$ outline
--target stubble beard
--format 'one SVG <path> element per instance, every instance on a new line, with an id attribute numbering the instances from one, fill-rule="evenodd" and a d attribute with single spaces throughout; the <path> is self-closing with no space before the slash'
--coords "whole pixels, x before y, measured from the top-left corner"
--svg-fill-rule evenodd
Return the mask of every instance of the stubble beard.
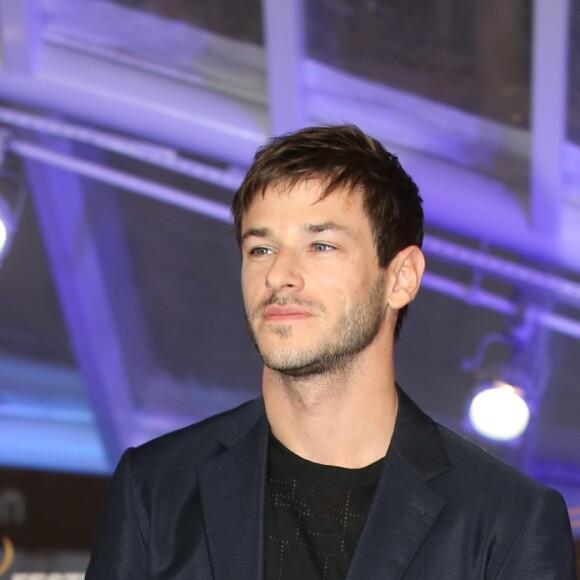
<path id="1" fill-rule="evenodd" d="M 269 368 L 290 378 L 299 379 L 308 379 L 325 375 L 332 376 L 344 375 L 351 367 L 357 356 L 371 344 L 378 335 L 385 316 L 383 302 L 385 282 L 382 276 L 378 277 L 369 290 L 367 296 L 344 312 L 328 336 L 324 338 L 315 346 L 295 349 L 281 349 L 271 352 L 261 351 L 250 321 L 247 319 L 250 335 L 265 365 Z M 276 324 L 269 329 L 283 338 L 291 338 L 296 330 L 291 324 Z M 300 304 L 304 303 L 294 298 L 281 300 L 271 297 L 266 303 L 291 303 Z M 324 308 L 318 305 L 317 310 L 323 312 Z"/>

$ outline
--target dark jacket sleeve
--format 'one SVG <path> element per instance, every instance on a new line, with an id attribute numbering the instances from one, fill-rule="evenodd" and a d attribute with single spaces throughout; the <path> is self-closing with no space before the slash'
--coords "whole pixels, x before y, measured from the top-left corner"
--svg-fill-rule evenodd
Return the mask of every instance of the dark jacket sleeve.
<path id="1" fill-rule="evenodd" d="M 85 580 L 144 580 L 147 576 L 147 551 L 142 528 L 138 520 L 134 505 L 131 466 L 131 459 L 132 449 L 128 449 L 123 455 L 110 482 L 105 503 L 93 545 L 90 562 L 86 573 Z"/>
<path id="2" fill-rule="evenodd" d="M 574 550 L 570 522 L 566 506 L 563 499 L 559 493 L 551 489 L 547 489 L 531 507 L 529 512 L 519 531 L 497 576 L 497 580 L 529 579 L 540 580 L 576 580 Z"/>

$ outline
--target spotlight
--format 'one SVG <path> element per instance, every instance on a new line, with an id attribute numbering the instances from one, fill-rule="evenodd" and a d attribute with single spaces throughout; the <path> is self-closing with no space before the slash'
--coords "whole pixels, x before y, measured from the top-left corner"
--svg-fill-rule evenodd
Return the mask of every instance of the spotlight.
<path id="1" fill-rule="evenodd" d="M 474 429 L 483 436 L 498 441 L 509 441 L 520 437 L 525 431 L 528 425 L 530 417 L 530 410 L 522 389 L 499 380 L 482 387 L 472 400 L 469 409 L 469 419 Z"/>
<path id="2" fill-rule="evenodd" d="M 0 217 L 0 255 L 1 255 L 5 246 L 8 236 L 8 229 L 5 224 L 1 216 Z"/>
<path id="3" fill-rule="evenodd" d="M 549 334 L 537 326 L 533 308 L 522 309 L 521 317 L 500 333 L 490 333 L 482 337 L 473 356 L 462 361 L 462 369 L 473 374 L 474 390 L 466 412 L 465 427 L 486 438 L 505 443 L 519 444 L 528 427 L 531 418 L 537 410 L 548 381 L 550 370 L 550 364 L 546 355 L 549 338 Z"/>
<path id="4" fill-rule="evenodd" d="M 7 205 L 0 198 L 0 257 L 2 256 L 9 240 L 9 236 L 12 230 L 10 217 L 10 213 L 5 206 Z"/>
<path id="5" fill-rule="evenodd" d="M 21 182 L 19 177 L 0 168 L 0 264 L 5 256 L 8 250 L 23 211 L 26 197 L 26 191 Z"/>

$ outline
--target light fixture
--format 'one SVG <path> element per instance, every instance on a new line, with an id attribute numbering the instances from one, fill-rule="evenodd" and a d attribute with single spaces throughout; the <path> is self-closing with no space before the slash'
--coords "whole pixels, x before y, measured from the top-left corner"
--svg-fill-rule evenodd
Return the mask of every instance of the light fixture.
<path id="1" fill-rule="evenodd" d="M 483 386 L 471 401 L 468 413 L 470 423 L 477 432 L 485 437 L 498 441 L 510 441 L 522 436 L 528 425 L 531 413 L 523 389 L 500 380 Z"/>
<path id="2" fill-rule="evenodd" d="M 474 377 L 474 387 L 468 404 L 465 424 L 466 428 L 485 438 L 500 442 L 518 444 L 525 433 L 547 382 L 549 371 L 549 364 L 545 357 L 548 335 L 543 329 L 539 330 L 534 317 L 536 310 L 531 309 L 523 312 L 523 317 L 518 324 L 501 333 L 491 333 L 482 338 L 473 357 L 463 361 L 463 369 L 471 372 Z"/>
<path id="3" fill-rule="evenodd" d="M 25 190 L 19 177 L 12 173 L 5 170 L 0 167 L 0 264 L 7 253 L 23 212 L 26 196 Z"/>
<path id="4" fill-rule="evenodd" d="M 0 256 L 2 255 L 5 246 L 8 240 L 8 235 L 10 228 L 6 222 L 5 214 L 0 208 Z"/>

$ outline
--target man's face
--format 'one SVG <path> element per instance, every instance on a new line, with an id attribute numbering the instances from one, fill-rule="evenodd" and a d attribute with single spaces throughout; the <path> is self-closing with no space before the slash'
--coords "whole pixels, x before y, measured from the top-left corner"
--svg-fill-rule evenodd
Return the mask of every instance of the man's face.
<path id="1" fill-rule="evenodd" d="M 360 194 L 337 191 L 320 201 L 321 185 L 317 180 L 307 180 L 290 189 L 283 186 L 268 187 L 263 197 L 257 196 L 242 220 L 242 287 L 247 319 L 251 334 L 267 367 L 292 376 L 313 376 L 342 370 L 375 339 L 383 323 L 387 302 L 385 294 L 385 272 L 379 267 L 370 223 L 363 209 Z"/>

